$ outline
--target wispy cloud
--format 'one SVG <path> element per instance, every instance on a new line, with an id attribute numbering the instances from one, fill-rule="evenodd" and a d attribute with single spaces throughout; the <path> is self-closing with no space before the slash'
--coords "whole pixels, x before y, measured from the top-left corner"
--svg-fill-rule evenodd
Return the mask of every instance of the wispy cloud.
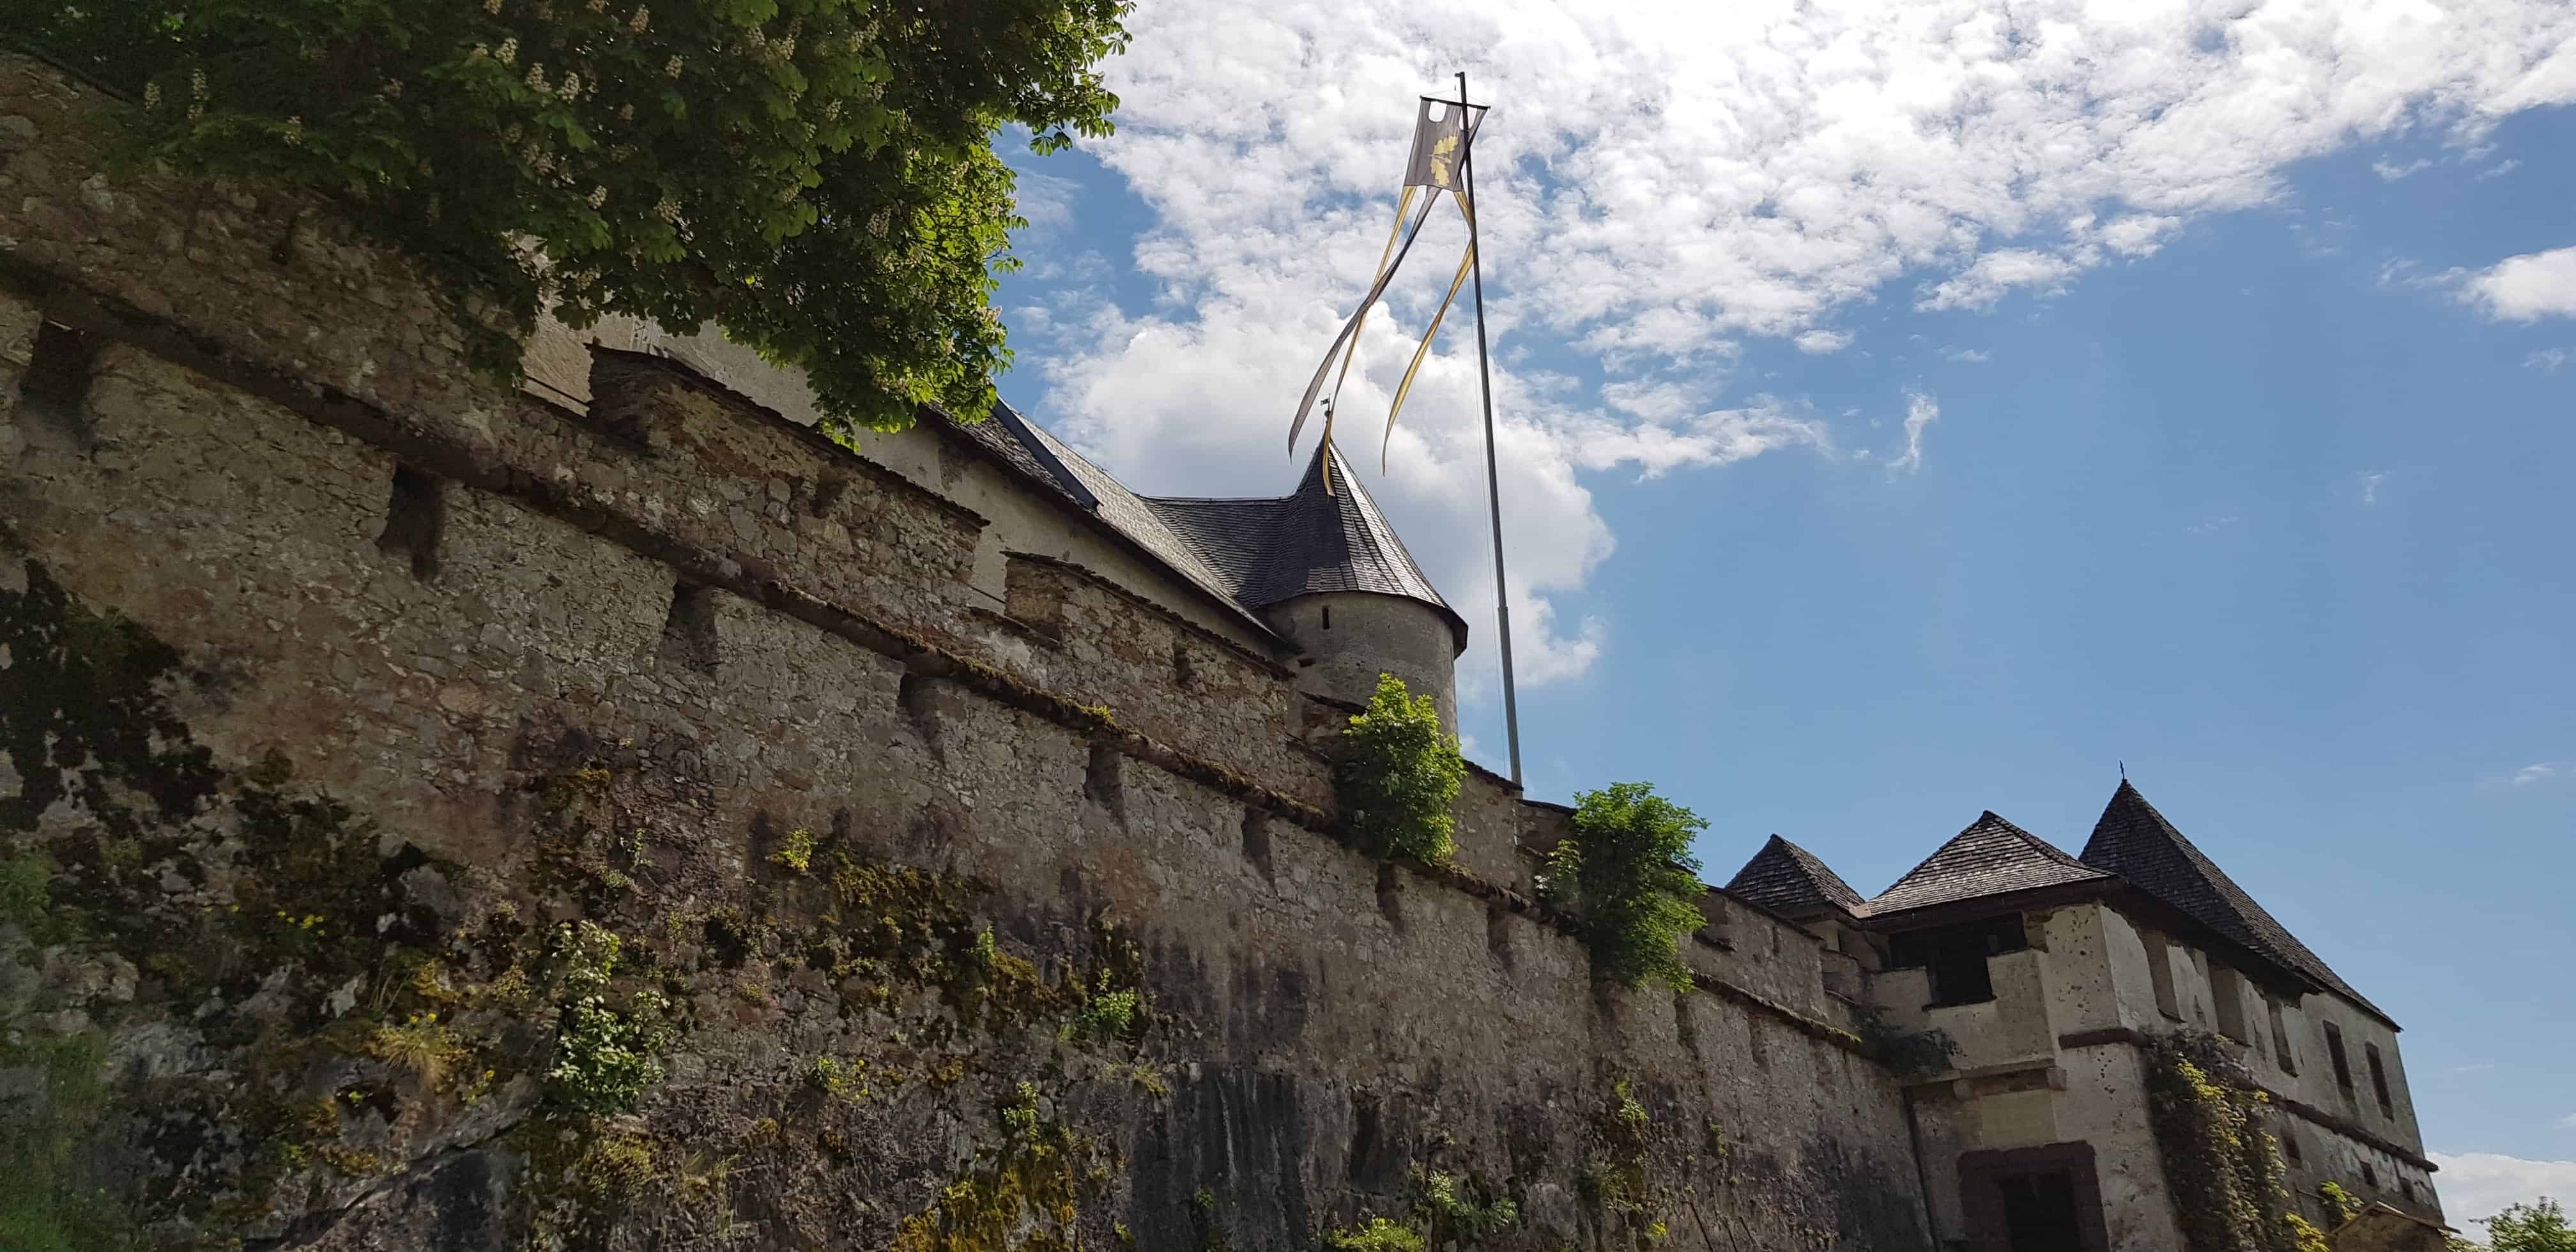
<path id="1" fill-rule="evenodd" d="M 2474 179 L 2481 181 L 2509 174 L 2520 167 L 2521 163 L 2518 159 L 2508 159 L 2478 173 Z"/>
<path id="2" fill-rule="evenodd" d="M 1989 352 L 1981 349 L 1969 349 L 1953 347 L 1945 347 L 1941 354 L 1950 361 L 1965 363 L 1987 363 L 1991 358 Z"/>
<path id="3" fill-rule="evenodd" d="M 2419 159 L 2401 166 L 2393 163 L 2385 158 L 2373 162 L 2371 169 L 2383 180 L 2393 181 L 2402 179 L 2431 167 L 2433 163 L 2430 159 Z"/>
<path id="4" fill-rule="evenodd" d="M 1924 430 L 1940 417 L 1940 409 L 1935 397 L 1911 391 L 1907 395 L 1907 413 L 1904 424 L 1906 442 L 1904 450 L 1889 461 L 1891 475 L 1917 473 L 1921 467 Z"/>
<path id="5" fill-rule="evenodd" d="M 2362 502 L 2366 505 L 2377 504 L 2379 489 L 2387 476 L 2382 472 L 2365 472 L 2359 476 Z"/>
<path id="6" fill-rule="evenodd" d="M 2498 1067 L 2493 1063 L 2472 1063 L 2449 1067 L 2445 1072 L 2454 1075 L 2460 1075 L 2493 1071 Z"/>
<path id="7" fill-rule="evenodd" d="M 2544 373 L 2555 374 L 2568 362 L 2569 354 L 2565 349 L 2552 348 L 2534 351 L 2527 355 L 2523 362 L 2524 368 L 2536 369 Z"/>
<path id="8" fill-rule="evenodd" d="M 2217 534 L 2235 526 L 2241 521 L 2241 516 L 2233 513 L 2212 515 L 2197 523 L 2189 525 L 2184 529 L 2193 536 L 2205 537 Z"/>
<path id="9" fill-rule="evenodd" d="M 2527 765 L 2514 772 L 2509 779 L 2512 786 L 2519 787 L 2533 786 L 2560 777 L 2566 773 L 2568 767 L 2564 763 L 2543 762 Z"/>
<path id="10" fill-rule="evenodd" d="M 2576 1113 L 2571 1113 L 2557 1120 L 2556 1126 L 2563 1129 L 2576 1129 Z"/>
<path id="11" fill-rule="evenodd" d="M 1806 331 L 1795 337 L 1794 344 L 1801 352 L 1813 355 L 1822 355 L 1837 352 L 1850 345 L 1854 337 L 1848 332 L 1821 329 Z"/>

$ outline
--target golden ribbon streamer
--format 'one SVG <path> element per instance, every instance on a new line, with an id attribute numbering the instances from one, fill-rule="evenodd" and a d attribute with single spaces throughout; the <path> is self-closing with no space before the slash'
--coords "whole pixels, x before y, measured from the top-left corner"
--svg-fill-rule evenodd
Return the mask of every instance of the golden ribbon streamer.
<path id="1" fill-rule="evenodd" d="M 1326 403 L 1322 440 L 1328 450 L 1332 438 L 1334 414 L 1339 392 L 1355 357 L 1369 307 L 1362 307 L 1355 320 L 1340 372 L 1336 377 L 1331 396 Z M 1376 270 L 1377 281 L 1383 281 L 1388 261 L 1403 230 L 1406 217 L 1418 189 L 1408 185 L 1403 190 L 1393 225 Z M 1328 496 L 1333 495 L 1331 459 L 1328 451 L 1322 462 L 1324 486 Z"/>
<path id="2" fill-rule="evenodd" d="M 1463 284 L 1467 281 L 1476 256 L 1472 242 L 1465 252 L 1452 283 L 1403 376 L 1391 406 L 1381 450 L 1381 471 L 1385 473 L 1392 432 L 1416 374 L 1427 356 L 1437 332 Z M 1470 225 L 1472 239 L 1473 211 L 1463 192 L 1457 192 L 1457 198 L 1462 214 Z"/>

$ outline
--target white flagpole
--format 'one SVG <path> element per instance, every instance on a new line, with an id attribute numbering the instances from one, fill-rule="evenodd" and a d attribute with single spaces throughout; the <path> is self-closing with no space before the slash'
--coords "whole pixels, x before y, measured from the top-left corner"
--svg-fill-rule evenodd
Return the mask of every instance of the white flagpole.
<path id="1" fill-rule="evenodd" d="M 1457 72 L 1462 139 L 1461 180 L 1469 208 L 1471 265 L 1473 276 L 1490 509 L 1494 553 L 1499 639 L 1511 777 L 1516 787 L 1523 782 L 1511 638 L 1500 513 L 1487 338 L 1481 288 L 1480 205 L 1476 202 L 1472 170 L 1472 149 L 1475 128 L 1469 123 L 1466 73 Z"/>

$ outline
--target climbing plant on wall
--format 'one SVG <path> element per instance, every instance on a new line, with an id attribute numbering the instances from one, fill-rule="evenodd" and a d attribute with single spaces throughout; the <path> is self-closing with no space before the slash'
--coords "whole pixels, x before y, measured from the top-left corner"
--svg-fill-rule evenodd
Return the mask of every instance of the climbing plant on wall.
<path id="1" fill-rule="evenodd" d="M 1655 980 L 1682 989 L 1692 984 L 1678 953 L 1679 939 L 1705 923 L 1695 901 L 1703 889 L 1698 879 L 1699 860 L 1690 853 L 1691 840 L 1708 823 L 1693 812 L 1655 794 L 1650 783 L 1618 783 L 1599 791 L 1579 793 L 1572 834 L 1549 853 L 1544 891 L 1551 902 L 1573 909 L 1598 975 L 1633 985 Z"/>
<path id="2" fill-rule="evenodd" d="M 990 375 L 1009 358 L 988 300 L 1015 227 L 1012 172 L 992 148 L 1004 126 L 1026 127 L 1040 153 L 1108 132 L 1114 100 L 1096 66 L 1125 43 L 1126 0 L 979 0 L 978 4 L 882 5 L 860 0 L 141 0 L 45 4 L 7 36 L 125 92 L 135 152 L 189 172 L 308 189 L 335 199 L 358 229 L 407 252 L 434 282 L 481 364 L 514 373 L 515 343 L 545 304 L 572 326 L 627 313 L 681 329 L 712 321 L 774 361 L 807 368 L 826 418 L 843 426 L 902 427 L 922 402 L 981 417 L 994 397 Z"/>
<path id="3" fill-rule="evenodd" d="M 1466 771 L 1455 737 L 1441 727 L 1433 698 L 1412 696 L 1402 680 L 1384 673 L 1366 711 L 1351 718 L 1337 746 L 1334 773 L 1336 797 L 1346 839 L 1371 855 L 1408 857 L 1435 864 L 1448 860 L 1455 824 L 1452 810 Z"/>
<path id="4" fill-rule="evenodd" d="M 2207 1033 L 2184 1031 L 2152 1038 L 2145 1046 L 2150 1113 L 2169 1190 L 2189 1252 L 2305 1252 L 2314 1245 L 2315 1231 L 2293 1213 L 2277 1143 L 2259 1121 L 2269 1098 L 2255 1086 L 2225 1040 Z"/>

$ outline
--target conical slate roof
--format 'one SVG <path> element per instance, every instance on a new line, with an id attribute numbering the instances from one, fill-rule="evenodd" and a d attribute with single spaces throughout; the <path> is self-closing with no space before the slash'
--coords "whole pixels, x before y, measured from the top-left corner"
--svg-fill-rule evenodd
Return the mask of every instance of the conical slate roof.
<path id="1" fill-rule="evenodd" d="M 1875 916 L 1958 901 L 2084 881 L 2114 879 L 2110 872 L 2084 863 L 1988 810 L 1976 821 L 1867 904 L 1869 912 Z"/>
<path id="2" fill-rule="evenodd" d="M 1467 625 L 1431 585 L 1337 448 L 1327 442 L 1320 445 L 1295 491 L 1284 497 L 1231 499 L 1140 497 L 1163 524 L 1230 584 L 1235 600 L 1256 609 L 1303 595 L 1327 592 L 1367 592 L 1411 599 L 1435 607 L 1450 623 L 1459 649 L 1465 646 Z M 1332 493 L 1325 491 L 1324 468 L 1328 456 L 1332 466 Z"/>
<path id="3" fill-rule="evenodd" d="M 1798 916 L 1836 909 L 1859 916 L 1869 907 L 1863 898 L 1815 855 L 1774 833 L 1765 845 L 1738 872 L 1726 887 L 1729 892 L 1783 915 Z"/>
<path id="4" fill-rule="evenodd" d="M 2227 939 L 2337 993 L 2384 1020 L 2391 1020 L 2338 976 L 2209 859 L 2124 779 L 2102 814 L 2084 850 L 2082 861 L 2116 874 L 2141 891 L 2178 910 Z"/>

